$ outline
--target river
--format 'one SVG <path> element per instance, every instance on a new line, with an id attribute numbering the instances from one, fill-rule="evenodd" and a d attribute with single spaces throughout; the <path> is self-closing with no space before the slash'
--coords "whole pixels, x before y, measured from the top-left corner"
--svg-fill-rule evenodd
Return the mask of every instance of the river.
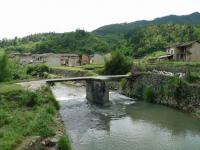
<path id="1" fill-rule="evenodd" d="M 182 112 L 165 106 L 147 103 L 140 101 L 134 101 L 134 100 L 114 92 L 110 92 L 110 96 L 111 106 L 103 107 L 89 104 L 85 98 L 85 88 L 83 87 L 65 86 L 61 84 L 58 84 L 52 88 L 53 94 L 59 102 L 61 106 L 60 112 L 71 140 L 72 144 L 73 150 L 200 150 L 200 120 L 187 113 Z"/>

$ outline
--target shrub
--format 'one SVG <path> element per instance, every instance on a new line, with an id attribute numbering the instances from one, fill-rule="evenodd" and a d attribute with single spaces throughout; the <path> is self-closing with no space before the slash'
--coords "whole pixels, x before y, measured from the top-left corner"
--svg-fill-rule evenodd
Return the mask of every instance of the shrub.
<path id="1" fill-rule="evenodd" d="M 6 74 L 7 76 L 7 60 L 8 62 L 7 57 L 4 50 L 0 49 L 0 82 L 4 80 L 5 80 Z"/>
<path id="2" fill-rule="evenodd" d="M 122 79 L 120 82 L 120 89 L 124 90 L 126 87 L 126 79 Z"/>
<path id="3" fill-rule="evenodd" d="M 110 60 L 106 61 L 104 68 L 104 72 L 105 74 L 114 75 L 121 74 L 125 74 L 130 71 L 132 65 L 132 61 L 127 57 L 123 55 L 123 54 L 118 51 L 116 51 L 112 53 L 112 56 Z"/>
<path id="4" fill-rule="evenodd" d="M 34 132 L 43 137 L 49 137 L 55 135 L 55 132 L 53 128 L 51 128 L 52 124 L 54 123 L 52 115 L 51 115 L 47 113 L 42 110 L 41 111 L 35 120 L 33 126 L 32 124 L 32 128 L 33 132 Z"/>
<path id="5" fill-rule="evenodd" d="M 0 87 L 0 149 L 7 149 L 9 150 L 14 149 L 25 139 L 29 137 L 34 136 L 49 137 L 54 135 L 60 125 L 59 126 L 59 122 L 55 121 L 55 117 L 56 110 L 53 102 L 54 100 L 52 95 L 51 97 L 51 91 L 47 88 L 43 88 L 39 90 L 34 92 L 23 90 L 21 86 L 17 84 L 2 84 L 1 82 Z"/>
<path id="6" fill-rule="evenodd" d="M 16 84 L 2 84 L 4 83 L 0 84 L 0 100 L 2 99 L 6 99 L 7 101 L 14 100 L 18 99 L 22 92 L 23 91 L 21 86 Z"/>
<path id="7" fill-rule="evenodd" d="M 69 141 L 66 135 L 65 135 L 61 137 L 58 142 L 58 146 L 59 150 L 70 150 L 71 148 L 69 142 Z"/>
<path id="8" fill-rule="evenodd" d="M 27 106 L 28 107 L 32 107 L 36 105 L 37 103 L 38 105 L 38 97 L 36 93 L 35 92 L 27 91 L 28 92 L 24 92 L 21 99 L 21 105 Z"/>
<path id="9" fill-rule="evenodd" d="M 50 70 L 48 66 L 44 64 L 39 64 L 37 65 L 29 65 L 27 68 L 27 74 L 29 74 L 33 76 L 44 77 L 46 77 L 46 72 L 47 74 Z"/>
<path id="10" fill-rule="evenodd" d="M 55 109 L 52 105 L 48 105 L 46 108 L 46 112 L 50 114 L 55 114 Z"/>
<path id="11" fill-rule="evenodd" d="M 188 91 L 185 91 L 185 87 L 187 87 L 187 83 L 183 80 L 178 78 L 179 77 L 172 77 L 174 78 L 170 78 L 166 83 L 164 86 L 165 94 L 172 97 L 177 100 L 177 103 L 180 99 L 180 97 L 186 97 L 188 93 Z"/>
<path id="12" fill-rule="evenodd" d="M 7 77 L 6 79 L 9 80 L 19 80 L 28 79 L 29 77 L 26 72 L 26 66 L 22 65 L 15 61 L 9 59 L 8 62 L 7 67 L 8 65 L 8 70 L 7 68 L 8 72 Z"/>
<path id="13" fill-rule="evenodd" d="M 49 87 L 48 88 L 47 86 L 42 89 L 43 94 L 45 92 L 46 95 L 45 100 L 47 100 L 53 104 L 53 106 L 57 109 L 55 110 L 59 110 L 60 106 L 58 102 L 53 95 Z"/>
<path id="14" fill-rule="evenodd" d="M 9 116 L 6 111 L 2 110 L 0 110 L 0 128 L 6 124 L 8 124 L 9 120 Z"/>
<path id="15" fill-rule="evenodd" d="M 198 72 L 189 72 L 188 74 L 187 72 L 186 79 L 188 82 L 194 82 L 199 80 L 200 78 L 200 76 Z"/>
<path id="16" fill-rule="evenodd" d="M 155 93 L 152 87 L 153 86 L 149 86 L 145 88 L 144 91 L 143 96 L 144 100 L 151 102 L 153 102 L 155 98 Z"/>

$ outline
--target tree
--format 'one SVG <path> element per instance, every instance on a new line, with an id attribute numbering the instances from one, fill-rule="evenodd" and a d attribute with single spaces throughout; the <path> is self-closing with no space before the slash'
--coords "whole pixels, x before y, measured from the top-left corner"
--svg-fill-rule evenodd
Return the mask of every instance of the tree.
<path id="1" fill-rule="evenodd" d="M 105 74 L 114 75 L 125 74 L 129 72 L 131 68 L 132 64 L 131 59 L 128 58 L 130 57 L 127 57 L 120 52 L 118 51 L 114 51 L 116 52 L 112 52 L 111 57 L 111 59 L 106 61 L 105 66 L 104 74 L 105 72 Z"/>
<path id="2" fill-rule="evenodd" d="M 7 57 L 4 50 L 0 49 L 0 82 L 4 80 L 5 80 L 5 79 L 7 72 Z"/>

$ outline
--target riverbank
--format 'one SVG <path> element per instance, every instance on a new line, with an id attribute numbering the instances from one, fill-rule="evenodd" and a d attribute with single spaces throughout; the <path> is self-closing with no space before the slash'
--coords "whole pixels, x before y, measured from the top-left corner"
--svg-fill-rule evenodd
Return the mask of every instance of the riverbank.
<path id="1" fill-rule="evenodd" d="M 121 83 L 121 92 L 125 95 L 134 98 L 147 101 L 152 103 L 156 103 L 169 106 L 172 107 L 195 114 L 198 117 L 200 117 L 200 86 L 197 82 L 197 84 L 188 82 L 187 79 L 178 77 L 179 76 L 171 76 L 155 73 L 145 73 L 133 80 L 123 80 Z"/>
<path id="2" fill-rule="evenodd" d="M 33 91 L 25 89 L 21 86 L 16 84 L 9 84 L 1 83 L 0 90 L 0 146 L 2 150 L 11 150 L 15 149 L 19 150 L 24 149 L 48 149 L 55 150 L 59 148 L 62 149 L 64 147 L 70 150 L 70 145 L 65 133 L 64 125 L 58 111 L 59 110 L 59 106 L 48 87 L 43 87 L 39 89 Z"/>

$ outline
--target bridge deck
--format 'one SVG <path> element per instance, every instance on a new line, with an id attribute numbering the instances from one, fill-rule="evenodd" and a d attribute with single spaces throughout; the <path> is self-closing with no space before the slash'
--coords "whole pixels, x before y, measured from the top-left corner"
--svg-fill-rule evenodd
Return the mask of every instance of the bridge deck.
<path id="1" fill-rule="evenodd" d="M 106 81 L 113 80 L 117 80 L 125 78 L 130 78 L 134 76 L 126 75 L 113 75 L 111 76 L 95 76 L 81 77 L 65 78 L 51 79 L 47 79 L 46 82 L 48 83 L 59 82 L 74 81 L 90 80 L 99 80 L 103 81 L 101 80 Z"/>

